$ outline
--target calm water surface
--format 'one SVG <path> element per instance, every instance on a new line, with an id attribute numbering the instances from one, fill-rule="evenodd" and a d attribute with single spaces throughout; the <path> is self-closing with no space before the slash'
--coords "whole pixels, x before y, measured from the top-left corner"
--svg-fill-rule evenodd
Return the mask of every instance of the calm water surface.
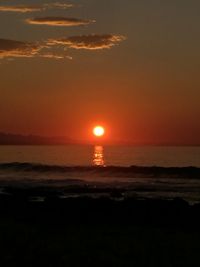
<path id="1" fill-rule="evenodd" d="M 39 163 L 52 165 L 59 165 L 82 166 L 94 164 L 95 156 L 95 152 L 98 157 L 96 163 L 100 162 L 106 165 L 127 166 L 133 165 L 148 166 L 176 166 L 180 167 L 187 166 L 193 166 L 200 167 L 200 147 L 139 147 L 117 146 L 110 146 L 100 147 L 100 151 L 95 150 L 98 147 L 90 146 L 84 146 L 75 145 L 71 146 L 0 146 L 0 163 L 9 162 L 22 162 Z"/>

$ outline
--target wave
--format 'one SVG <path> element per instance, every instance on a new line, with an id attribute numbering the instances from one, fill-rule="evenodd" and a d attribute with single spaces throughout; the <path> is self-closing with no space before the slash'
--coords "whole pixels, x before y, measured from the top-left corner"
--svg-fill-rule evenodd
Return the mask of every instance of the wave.
<path id="1" fill-rule="evenodd" d="M 103 167 L 89 166 L 70 166 L 50 165 L 35 163 L 29 163 L 12 162 L 8 163 L 0 163 L 0 171 L 10 171 L 19 172 L 21 171 L 25 172 L 52 173 L 56 172 L 57 173 L 86 173 L 90 172 L 101 175 L 120 177 L 124 176 L 129 177 L 166 177 L 193 178 L 200 178 L 200 168 L 191 166 L 185 167 L 173 167 L 151 166 L 131 166 L 127 167 L 119 166 L 107 166 Z"/>

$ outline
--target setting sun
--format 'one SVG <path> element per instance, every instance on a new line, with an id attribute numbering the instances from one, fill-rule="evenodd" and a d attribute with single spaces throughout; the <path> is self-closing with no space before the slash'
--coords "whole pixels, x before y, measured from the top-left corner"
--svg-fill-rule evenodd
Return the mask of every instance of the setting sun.
<path id="1" fill-rule="evenodd" d="M 105 133 L 105 129 L 101 126 L 96 126 L 93 130 L 93 134 L 97 137 L 102 137 Z"/>

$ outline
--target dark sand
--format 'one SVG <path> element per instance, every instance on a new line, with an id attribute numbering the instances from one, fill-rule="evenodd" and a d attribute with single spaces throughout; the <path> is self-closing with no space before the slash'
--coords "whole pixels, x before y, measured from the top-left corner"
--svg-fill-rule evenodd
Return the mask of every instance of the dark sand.
<path id="1" fill-rule="evenodd" d="M 120 194 L 115 192 L 111 194 L 113 198 L 103 198 L 95 199 L 84 197 L 60 199 L 56 192 L 50 191 L 44 188 L 24 189 L 9 187 L 0 197 L 0 266 L 75 266 L 128 266 L 169 267 L 200 266 L 200 204 L 191 205 L 180 199 L 168 200 L 138 199 L 132 198 L 120 200 Z M 41 195 L 45 196 L 44 201 L 30 201 L 31 197 Z M 31 200 L 42 200 L 37 198 Z"/>

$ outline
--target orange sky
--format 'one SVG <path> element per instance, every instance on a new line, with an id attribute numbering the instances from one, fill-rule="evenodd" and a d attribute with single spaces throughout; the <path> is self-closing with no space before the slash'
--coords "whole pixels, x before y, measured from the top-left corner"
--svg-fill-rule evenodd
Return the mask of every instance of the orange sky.
<path id="1" fill-rule="evenodd" d="M 51 7 L 44 11 L 30 12 L 25 13 L 17 11 L 0 11 L 0 95 L 0 131 L 5 132 L 25 134 L 36 134 L 50 136 L 66 136 L 76 140 L 91 142 L 91 129 L 96 124 L 103 124 L 107 130 L 105 138 L 106 142 L 145 143 L 157 144 L 161 143 L 178 144 L 200 144 L 200 126 L 199 122 L 200 112 L 199 100 L 200 96 L 199 63 L 200 55 L 199 49 L 200 41 L 199 29 L 200 19 L 198 12 L 200 5 L 197 1 L 175 0 L 169 3 L 161 3 L 157 1 L 130 1 L 112 0 L 108 1 L 84 0 L 74 2 L 74 7 L 66 9 Z M 27 23 L 28 19 L 42 17 L 46 24 L 47 17 L 54 18 L 54 25 L 34 25 Z M 57 26 L 58 18 L 66 17 L 63 23 L 71 23 L 68 18 L 74 18 L 73 22 L 85 24 L 77 26 Z M 43 1 L 25 1 L 31 4 L 36 3 L 41 6 Z M 1 1 L 1 5 L 8 5 L 7 1 Z M 48 45 L 48 49 L 41 48 L 44 44 Z M 12 43 L 4 42 L 12 39 Z M 23 45 L 16 41 L 24 42 Z M 58 47 L 57 42 L 61 43 Z"/>

